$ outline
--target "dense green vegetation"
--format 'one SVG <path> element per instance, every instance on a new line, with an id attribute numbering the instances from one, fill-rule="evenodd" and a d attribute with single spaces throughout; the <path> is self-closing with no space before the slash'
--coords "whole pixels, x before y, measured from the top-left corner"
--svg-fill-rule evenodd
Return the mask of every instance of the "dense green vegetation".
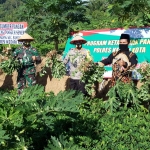
<path id="1" fill-rule="evenodd" d="M 44 48 L 47 51 L 51 49 L 61 50 L 62 51 L 65 45 L 65 43 L 71 31 L 82 30 L 94 29 L 109 28 L 126 27 L 135 26 L 148 26 L 150 21 L 150 0 L 141 0 L 137 2 L 136 0 L 113 0 L 115 1 L 109 0 L 83 0 L 85 1 L 79 0 L 41 0 L 0 0 L 0 21 L 24 21 L 28 22 L 28 33 L 34 36 L 37 48 L 42 49 Z M 43 46 L 46 44 L 51 46 Z"/>
<path id="2" fill-rule="evenodd" d="M 150 112 L 149 114 L 150 106 L 150 65 L 148 65 L 146 70 L 142 70 L 143 79 L 141 80 L 144 84 L 139 90 L 132 84 L 123 84 L 118 82 L 114 87 L 109 90 L 108 95 L 108 100 L 106 101 L 99 99 L 90 99 L 82 96 L 82 94 L 71 91 L 60 92 L 57 96 L 52 93 L 44 93 L 44 87 L 38 85 L 25 89 L 19 97 L 16 90 L 8 91 L 0 91 L 0 149 L 5 150 L 78 150 L 134 150 L 144 149 L 149 150 L 150 134 Z"/>
<path id="3" fill-rule="evenodd" d="M 25 89 L 19 97 L 16 89 L 11 91 L 7 90 L 0 90 L 0 150 L 149 150 L 150 136 L 150 64 L 145 64 L 145 67 L 141 68 L 142 80 L 143 84 L 139 89 L 133 84 L 123 84 L 119 82 L 107 92 L 108 100 L 84 97 L 81 93 L 78 94 L 74 91 L 69 91 L 61 92 L 57 95 L 51 92 L 45 94 L 43 86 L 38 85 Z M 150 0 L 123 0 L 90 0 L 86 1 L 76 0 L 0 0 L 0 21 L 24 21 L 28 22 L 28 33 L 30 34 L 36 39 L 33 45 L 38 49 L 40 53 L 45 54 L 49 51 L 55 49 L 62 53 L 67 38 L 71 31 L 81 30 L 137 26 L 149 26 L 150 16 Z M 88 89 L 97 78 L 97 73 L 89 78 Z M 86 80 L 94 70 L 91 69 L 83 80 Z M 97 68 L 95 72 L 99 72 L 104 71 Z M 15 49 L 17 45 L 12 45 L 12 48 Z"/>

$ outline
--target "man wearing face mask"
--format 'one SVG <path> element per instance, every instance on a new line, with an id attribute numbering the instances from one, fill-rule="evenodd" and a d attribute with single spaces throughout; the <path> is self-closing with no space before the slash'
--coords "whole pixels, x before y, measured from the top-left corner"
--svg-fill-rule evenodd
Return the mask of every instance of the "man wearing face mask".
<path id="1" fill-rule="evenodd" d="M 103 66 L 107 65 L 112 64 L 112 70 L 113 68 L 112 77 L 112 86 L 115 85 L 116 80 L 118 80 L 118 79 L 125 83 L 129 83 L 131 80 L 131 78 L 132 72 L 128 70 L 131 70 L 135 68 L 138 62 L 136 54 L 130 51 L 129 50 L 128 46 L 130 42 L 130 36 L 127 34 L 121 34 L 121 36 L 119 42 L 119 50 L 118 52 L 114 52 L 109 55 L 108 58 L 97 63 L 101 66 Z"/>
<path id="2" fill-rule="evenodd" d="M 69 51 L 67 55 L 63 61 L 66 65 L 69 60 L 70 62 L 70 89 L 80 91 L 84 94 L 86 95 L 85 86 L 85 84 L 81 82 L 82 73 L 81 72 L 79 68 L 80 68 L 81 64 L 85 59 L 86 58 L 91 57 L 88 55 L 88 51 L 86 49 L 82 48 L 82 44 L 85 44 L 87 41 L 80 36 L 76 35 L 71 41 L 70 43 L 75 45 L 75 48 L 73 48 Z"/>
<path id="3" fill-rule="evenodd" d="M 18 94 L 22 94 L 21 93 L 26 86 L 26 83 L 29 86 L 35 85 L 36 84 L 35 75 L 36 71 L 34 63 L 38 64 L 41 63 L 41 58 L 38 52 L 35 48 L 31 47 L 31 46 L 30 42 L 34 40 L 31 36 L 26 33 L 25 34 L 21 36 L 18 40 L 20 42 L 22 42 L 22 46 L 18 48 L 13 52 L 13 56 L 14 58 L 19 60 L 19 61 L 22 65 L 22 69 L 21 67 L 18 71 L 17 69 L 18 75 L 17 79 L 18 89 Z"/>

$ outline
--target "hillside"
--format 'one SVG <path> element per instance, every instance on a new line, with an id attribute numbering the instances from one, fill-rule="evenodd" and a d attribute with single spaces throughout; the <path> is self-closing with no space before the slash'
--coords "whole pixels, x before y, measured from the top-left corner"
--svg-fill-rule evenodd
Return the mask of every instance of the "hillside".
<path id="1" fill-rule="evenodd" d="M 17 10 L 22 4 L 23 3 L 22 0 L 1 0 L 0 3 L 0 21 L 4 22 L 8 22 L 19 21 L 19 18 L 17 16 Z"/>

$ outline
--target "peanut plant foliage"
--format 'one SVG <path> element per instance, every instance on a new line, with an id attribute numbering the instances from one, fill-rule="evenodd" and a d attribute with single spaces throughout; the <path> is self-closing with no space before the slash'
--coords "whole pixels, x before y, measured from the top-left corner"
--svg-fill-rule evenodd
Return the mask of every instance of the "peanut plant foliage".
<path id="1" fill-rule="evenodd" d="M 66 70 L 65 66 L 62 61 L 61 59 L 61 55 L 57 54 L 57 51 L 55 50 L 53 50 L 46 54 L 47 58 L 45 64 L 45 65 L 42 69 L 40 73 L 40 76 L 42 76 L 46 74 L 47 72 L 46 73 L 46 68 L 50 68 L 51 70 L 51 74 L 53 78 L 61 79 L 65 74 L 66 76 Z"/>
<path id="2" fill-rule="evenodd" d="M 9 58 L 9 59 L 4 61 L 0 63 L 0 70 L 1 68 L 3 72 L 9 75 L 13 74 L 14 71 L 20 69 L 22 65 L 19 61 L 11 58 Z"/>
<path id="3" fill-rule="evenodd" d="M 138 90 L 133 83 L 129 84 L 123 84 L 119 82 L 107 92 L 108 99 L 104 101 L 103 99 L 85 97 L 80 93 L 77 94 L 75 91 L 67 91 L 61 92 L 56 95 L 52 92 L 46 93 L 44 91 L 44 87 L 39 85 L 27 88 L 23 92 L 19 97 L 16 89 L 9 91 L 0 90 L 0 149 L 3 150 L 109 150 L 131 150 L 129 149 L 140 150 L 149 149 L 150 137 L 150 115 L 149 111 L 150 93 L 150 77 L 149 79 L 150 66 L 148 62 L 145 70 L 142 67 L 139 71 L 141 72 L 143 85 Z"/>

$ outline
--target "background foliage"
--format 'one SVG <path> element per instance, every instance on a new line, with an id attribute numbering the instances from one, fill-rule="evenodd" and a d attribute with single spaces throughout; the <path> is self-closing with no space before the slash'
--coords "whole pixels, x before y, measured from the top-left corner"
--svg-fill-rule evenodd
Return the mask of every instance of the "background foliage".
<path id="1" fill-rule="evenodd" d="M 28 22 L 28 27 L 29 27 L 27 32 L 33 36 L 36 40 L 33 45 L 38 47 L 39 51 L 47 51 L 42 53 L 45 54 L 50 48 L 62 51 L 65 47 L 65 43 L 71 31 L 84 30 L 98 29 L 107 28 L 114 28 L 123 27 L 127 28 L 132 26 L 136 27 L 143 26 L 149 26 L 150 18 L 150 0 L 141 0 L 137 2 L 136 0 L 104 0 L 106 1 L 100 0 L 83 0 L 85 1 L 77 0 L 54 0 L 56 1 L 50 0 L 32 0 L 34 1 L 26 0 L 0 0 L 0 21 L 24 21 Z"/>
<path id="2" fill-rule="evenodd" d="M 17 96 L 17 90 L 7 91 L 0 91 L 0 149 L 5 150 L 65 150 L 99 150 L 97 149 L 106 150 L 125 150 L 132 149 L 136 150 L 141 149 L 149 149 L 150 135 L 150 115 L 149 111 L 150 107 L 150 68 L 149 63 L 145 70 L 141 68 L 142 79 L 143 85 L 138 90 L 133 84 L 125 85 L 119 82 L 107 93 L 108 100 L 104 101 L 103 99 L 90 99 L 85 97 L 80 93 L 76 96 L 74 91 L 70 91 L 60 92 L 57 96 L 52 93 L 44 93 L 44 87 L 38 85 L 25 89 L 21 96 Z M 32 1 L 26 0 L 0 0 L 0 21 L 27 21 L 30 27 L 28 32 L 34 36 L 37 42 L 32 45 L 38 48 L 40 52 L 44 54 L 48 51 L 55 48 L 59 50 L 63 48 L 70 31 L 116 27 L 145 26 L 149 25 L 150 8 L 150 1 L 143 0 L 137 1 L 133 0 L 127 1 L 129 0 L 104 0 L 89 0 L 87 4 L 76 0 L 53 0 L 36 0 Z M 13 48 L 17 47 L 13 44 Z M 62 3 L 66 5 L 59 5 Z M 70 14 L 70 17 L 66 19 Z"/>

